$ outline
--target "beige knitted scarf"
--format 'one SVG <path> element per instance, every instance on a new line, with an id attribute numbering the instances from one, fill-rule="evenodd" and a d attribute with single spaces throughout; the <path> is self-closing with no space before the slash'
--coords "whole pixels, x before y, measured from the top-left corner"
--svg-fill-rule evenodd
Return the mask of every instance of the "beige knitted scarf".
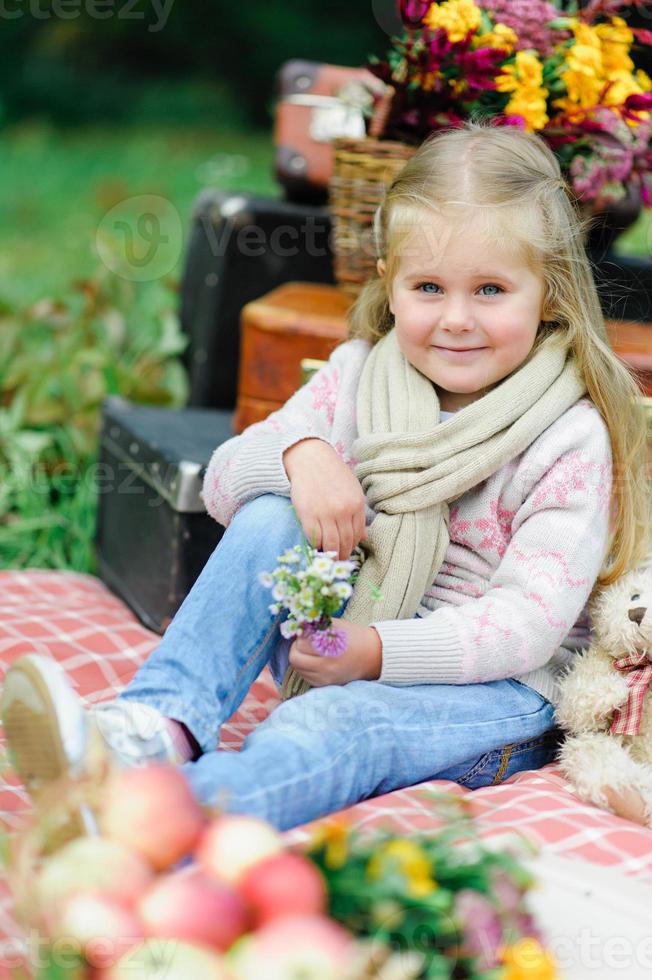
<path id="1" fill-rule="evenodd" d="M 439 403 L 434 384 L 404 357 L 394 329 L 373 347 L 364 364 L 357 395 L 357 421 L 359 436 L 351 450 L 358 461 L 355 471 L 369 504 L 376 514 L 362 546 L 366 556 L 345 611 L 346 619 L 362 624 L 391 619 L 411 618 L 442 565 L 448 546 L 449 503 L 499 470 L 528 447 L 549 426 L 587 391 L 562 336 L 551 333 L 520 367 L 490 391 L 439 425 Z M 289 666 L 283 681 L 283 699 L 305 692 L 311 687 Z"/>

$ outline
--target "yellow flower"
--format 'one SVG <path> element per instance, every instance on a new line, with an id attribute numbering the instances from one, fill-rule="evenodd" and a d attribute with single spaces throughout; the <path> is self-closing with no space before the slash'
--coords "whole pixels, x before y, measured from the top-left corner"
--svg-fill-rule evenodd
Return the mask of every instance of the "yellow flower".
<path id="1" fill-rule="evenodd" d="M 606 42 L 628 46 L 634 42 L 634 35 L 624 19 L 620 17 L 613 17 L 609 23 L 601 23 L 595 26 L 594 30 L 603 43 Z"/>
<path id="2" fill-rule="evenodd" d="M 536 54 L 526 51 L 520 51 L 516 53 L 515 63 L 504 67 L 503 73 L 498 76 L 496 81 L 498 91 L 505 92 L 514 92 L 524 88 L 531 90 L 542 88 L 543 70 L 542 65 Z"/>
<path id="3" fill-rule="evenodd" d="M 636 79 L 642 92 L 647 92 L 652 90 L 652 80 L 648 74 L 642 69 L 638 69 L 635 74 Z"/>
<path id="4" fill-rule="evenodd" d="M 487 47 L 503 49 L 509 54 L 511 54 L 516 44 L 518 39 L 517 35 L 513 29 L 501 23 L 497 23 L 492 31 L 475 37 L 473 41 L 473 48 Z"/>
<path id="5" fill-rule="evenodd" d="M 521 115 L 529 132 L 543 128 L 547 122 L 546 99 L 549 91 L 543 86 L 543 66 L 536 54 L 528 51 L 519 51 L 516 55 L 515 63 L 504 67 L 503 74 L 498 76 L 496 82 L 498 91 L 513 93 L 503 112 L 508 115 Z"/>
<path id="6" fill-rule="evenodd" d="M 435 890 L 438 886 L 432 875 L 431 863 L 423 849 L 416 842 L 406 839 L 394 839 L 381 846 L 369 862 L 367 868 L 367 876 L 373 880 L 382 877 L 383 873 L 393 868 L 397 868 L 406 878 L 408 894 L 412 897 L 423 897 Z"/>
<path id="7" fill-rule="evenodd" d="M 597 25 L 595 30 L 602 43 L 602 54 L 604 71 L 607 76 L 616 71 L 625 71 L 632 72 L 635 66 L 629 55 L 631 45 L 634 40 L 634 36 L 622 18 L 615 17 L 610 22 Z"/>
<path id="8" fill-rule="evenodd" d="M 580 22 L 575 22 L 572 28 L 576 44 L 569 50 L 574 51 L 578 45 L 583 47 L 592 48 L 601 53 L 602 44 L 599 36 L 596 30 L 593 26 Z"/>
<path id="9" fill-rule="evenodd" d="M 501 976 L 501 980 L 558 980 L 559 976 L 554 959 L 547 951 L 543 949 L 538 941 L 532 937 L 524 937 L 513 945 L 501 948 L 498 952 L 499 959 L 504 965 L 505 971 Z"/>
<path id="10" fill-rule="evenodd" d="M 443 28 L 452 42 L 462 41 L 470 31 L 477 31 L 481 22 L 481 11 L 472 0 L 445 0 L 440 3 L 432 3 L 424 20 L 425 24 L 433 31 L 439 28 Z"/>
<path id="11" fill-rule="evenodd" d="M 549 119 L 546 108 L 546 101 L 544 97 L 529 95 L 526 91 L 513 95 L 504 111 L 506 115 L 519 115 L 524 119 L 527 132 L 533 132 L 544 128 Z"/>
<path id="12" fill-rule="evenodd" d="M 332 818 L 328 820 L 323 820 L 314 830 L 310 844 L 310 849 L 325 847 L 325 862 L 328 867 L 334 869 L 342 867 L 346 862 L 348 855 L 348 846 L 349 826 L 348 821 L 341 818 Z"/>
<path id="13" fill-rule="evenodd" d="M 610 22 L 592 26 L 574 21 L 572 27 L 576 43 L 566 52 L 563 78 L 567 91 L 567 97 L 557 100 L 554 105 L 568 111 L 573 106 L 590 107 L 601 101 L 608 105 L 621 105 L 629 95 L 645 91 L 642 85 L 648 83 L 649 79 L 634 73 L 634 64 L 629 55 L 634 36 L 624 20 L 615 16 Z M 612 82 L 605 95 L 605 87 Z"/>
<path id="14" fill-rule="evenodd" d="M 632 94 L 640 94 L 642 91 L 635 77 L 628 72 L 625 71 L 612 73 L 609 79 L 612 83 L 605 95 L 603 102 L 607 105 L 622 105 L 628 96 Z"/>

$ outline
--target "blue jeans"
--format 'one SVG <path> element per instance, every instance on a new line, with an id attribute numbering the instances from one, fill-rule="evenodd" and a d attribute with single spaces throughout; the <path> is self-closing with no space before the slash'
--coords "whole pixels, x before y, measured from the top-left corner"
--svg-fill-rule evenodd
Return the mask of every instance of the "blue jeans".
<path id="1" fill-rule="evenodd" d="M 120 697 L 148 703 L 165 715 L 184 723 L 199 743 L 204 754 L 182 767 L 199 801 L 234 812 L 259 815 L 283 831 L 370 797 L 435 778 L 447 778 L 470 788 L 494 784 L 521 770 L 540 767 L 554 758 L 559 738 L 553 719 L 553 706 L 539 693 L 514 679 L 463 685 L 433 684 L 393 686 L 374 681 L 358 681 L 312 689 L 305 694 L 281 703 L 249 734 L 238 753 L 216 750 L 221 725 L 235 712 L 267 662 L 278 685 L 283 678 L 290 642 L 281 637 L 279 626 L 283 616 L 270 614 L 271 592 L 258 582 L 258 573 L 275 568 L 279 554 L 303 540 L 301 530 L 288 498 L 263 494 L 240 509 L 162 639 Z"/>

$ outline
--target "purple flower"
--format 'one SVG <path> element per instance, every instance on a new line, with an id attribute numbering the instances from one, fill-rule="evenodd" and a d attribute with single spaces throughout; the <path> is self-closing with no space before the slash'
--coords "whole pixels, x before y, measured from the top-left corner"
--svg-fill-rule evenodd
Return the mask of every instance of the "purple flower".
<path id="1" fill-rule="evenodd" d="M 553 4 L 544 0 L 479 0 L 478 5 L 491 13 L 494 22 L 500 22 L 513 29 L 518 36 L 517 49 L 535 49 L 542 57 L 552 54 L 555 44 L 571 35 L 568 31 L 562 31 L 548 27 L 549 22 L 555 20 L 559 15 Z"/>
<path id="2" fill-rule="evenodd" d="M 326 629 L 321 629 L 317 628 L 311 624 L 304 629 L 304 633 L 309 639 L 313 646 L 321 656 L 328 657 L 336 657 L 341 655 L 347 647 L 347 635 L 344 631 L 333 626 Z"/>
<path id="3" fill-rule="evenodd" d="M 497 73 L 500 62 L 504 60 L 505 52 L 501 49 L 485 47 L 470 51 L 464 52 L 460 57 L 458 62 L 462 70 L 462 74 L 467 86 L 466 91 L 470 94 L 495 89 L 496 85 L 495 77 Z"/>
<path id="4" fill-rule="evenodd" d="M 464 950 L 466 954 L 478 958 L 477 969 L 490 969 L 499 965 L 496 954 L 503 937 L 503 929 L 499 913 L 485 896 L 472 889 L 462 889 L 457 894 L 455 900 L 455 913 L 460 923 L 464 937 Z"/>
<path id="5" fill-rule="evenodd" d="M 400 0 L 400 13 L 402 21 L 407 26 L 419 26 L 422 22 L 424 17 L 430 6 L 431 0 Z"/>
<path id="6" fill-rule="evenodd" d="M 438 28 L 433 34 L 426 34 L 427 38 L 426 45 L 430 58 L 428 66 L 428 70 L 433 71 L 438 69 L 443 61 L 450 53 L 453 49 L 453 44 L 450 40 L 446 31 L 442 28 Z"/>

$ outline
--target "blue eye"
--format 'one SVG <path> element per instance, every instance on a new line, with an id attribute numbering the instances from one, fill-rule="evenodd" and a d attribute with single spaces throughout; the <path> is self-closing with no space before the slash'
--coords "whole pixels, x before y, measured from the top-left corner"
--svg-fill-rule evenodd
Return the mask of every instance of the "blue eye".
<path id="1" fill-rule="evenodd" d="M 418 286 L 419 290 L 425 293 L 433 295 L 434 291 L 440 288 L 437 284 L 430 282 L 422 283 Z"/>
<path id="2" fill-rule="evenodd" d="M 481 287 L 481 290 L 491 289 L 497 291 L 492 293 L 484 295 L 497 295 L 502 292 L 502 288 L 494 284 L 488 284 Z"/>

